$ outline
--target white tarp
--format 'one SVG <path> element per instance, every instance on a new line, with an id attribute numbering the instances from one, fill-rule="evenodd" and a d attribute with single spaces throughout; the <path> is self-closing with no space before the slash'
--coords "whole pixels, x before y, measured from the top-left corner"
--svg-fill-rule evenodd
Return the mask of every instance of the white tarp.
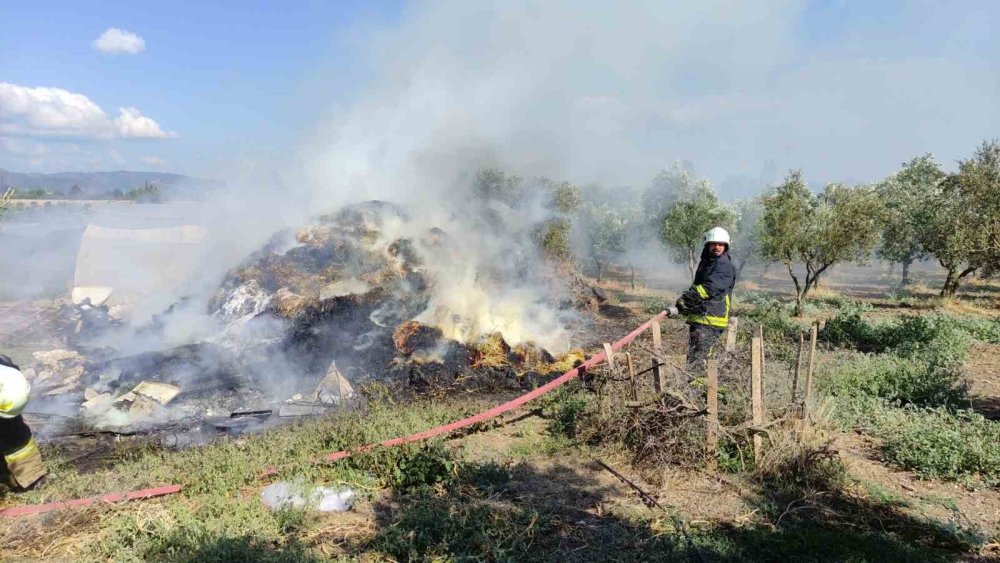
<path id="1" fill-rule="evenodd" d="M 88 298 L 95 306 L 107 301 L 112 304 L 127 305 L 137 299 L 156 294 L 169 293 L 178 288 L 192 275 L 199 262 L 208 233 L 206 228 L 193 224 L 175 224 L 185 219 L 180 217 L 164 216 L 161 210 L 158 217 L 139 212 L 94 219 L 84 230 L 77 258 L 72 299 L 76 304 Z"/>

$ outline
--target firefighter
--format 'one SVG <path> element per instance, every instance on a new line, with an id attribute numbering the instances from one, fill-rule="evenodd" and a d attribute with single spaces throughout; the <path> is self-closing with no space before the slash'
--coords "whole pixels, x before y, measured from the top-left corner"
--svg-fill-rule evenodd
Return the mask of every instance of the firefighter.
<path id="1" fill-rule="evenodd" d="M 30 386 L 18 367 L 7 357 L 0 354 L 0 453 L 3 457 L 6 476 L 12 489 L 16 491 L 30 490 L 40 484 L 46 473 L 40 453 L 29 428 L 21 415 L 28 401 Z"/>
<path id="2" fill-rule="evenodd" d="M 728 324 L 732 290 L 736 281 L 735 269 L 729 256 L 730 236 L 724 228 L 716 227 L 707 232 L 704 237 L 704 246 L 692 286 L 681 295 L 675 306 L 668 309 L 668 316 L 684 315 L 689 326 L 689 341 L 687 355 L 687 369 L 690 375 L 703 375 L 705 363 Z"/>

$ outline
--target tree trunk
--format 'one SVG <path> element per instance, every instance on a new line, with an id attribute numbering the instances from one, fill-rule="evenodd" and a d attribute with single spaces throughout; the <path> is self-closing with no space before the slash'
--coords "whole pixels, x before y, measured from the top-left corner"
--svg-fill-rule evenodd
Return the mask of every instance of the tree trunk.
<path id="1" fill-rule="evenodd" d="M 790 276 L 794 283 L 796 295 L 796 305 L 792 315 L 799 318 L 802 314 L 802 306 L 805 293 L 808 289 L 808 284 L 803 288 L 794 272 L 791 262 L 785 262 Z M 808 270 L 807 272 L 807 283 L 808 281 Z"/>
<path id="2" fill-rule="evenodd" d="M 695 276 L 697 268 L 697 263 L 694 251 L 689 250 L 689 257 L 688 266 L 690 275 L 693 281 Z"/>
<path id="3" fill-rule="evenodd" d="M 737 278 L 741 278 L 742 277 L 742 273 L 749 260 L 749 258 L 744 258 L 746 259 L 741 260 L 737 268 Z"/>
<path id="4" fill-rule="evenodd" d="M 597 271 L 597 283 L 601 283 L 602 277 L 602 265 L 600 261 L 600 260 L 595 257 L 594 260 L 596 265 Z"/>
<path id="5" fill-rule="evenodd" d="M 635 270 L 634 265 L 630 264 L 629 263 L 630 271 L 630 280 L 631 290 L 635 290 L 636 286 L 635 285 Z"/>
<path id="6" fill-rule="evenodd" d="M 909 275 L 911 263 L 913 262 L 912 257 L 902 261 L 902 273 L 901 286 L 908 286 L 911 282 Z"/>
<path id="7" fill-rule="evenodd" d="M 975 272 L 977 268 L 975 267 L 969 267 L 959 273 L 956 266 L 948 267 L 948 271 L 944 285 L 939 296 L 950 298 L 955 296 L 959 287 L 961 280 L 965 277 Z"/>

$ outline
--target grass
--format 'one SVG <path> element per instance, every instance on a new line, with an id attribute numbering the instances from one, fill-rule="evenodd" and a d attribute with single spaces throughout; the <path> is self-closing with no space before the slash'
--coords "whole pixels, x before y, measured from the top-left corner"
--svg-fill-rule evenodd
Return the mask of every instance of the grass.
<path id="1" fill-rule="evenodd" d="M 0 501 L 4 504 L 25 504 L 175 482 L 185 485 L 184 493 L 156 501 L 57 513 L 48 518 L 0 523 L 0 539 L 6 557 L 61 557 L 74 560 L 303 561 L 362 558 L 366 560 L 617 561 L 766 561 L 782 560 L 895 561 L 945 561 L 976 552 L 988 534 L 912 515 L 907 503 L 880 484 L 854 480 L 825 440 L 825 417 L 819 416 L 813 435 L 795 434 L 793 426 L 777 426 L 765 441 L 767 454 L 760 464 L 753 463 L 748 435 L 725 435 L 719 461 L 752 516 L 742 521 L 687 522 L 683 510 L 649 508 L 582 467 L 591 456 L 614 461 L 653 492 L 665 465 L 703 466 L 704 425 L 700 418 L 671 418 L 655 411 L 624 407 L 625 385 L 597 378 L 569 383 L 533 405 L 543 419 L 510 427 L 484 423 L 453 439 L 360 454 L 334 464 L 310 463 L 322 454 L 417 431 L 466 416 L 496 403 L 495 396 L 397 402 L 386 387 L 366 387 L 367 408 L 176 453 L 148 449 L 125 452 L 113 468 L 82 476 L 69 465 L 55 463 L 52 480 L 44 489 Z M 971 485 L 996 486 L 1000 461 L 998 424 L 962 409 L 965 390 L 957 369 L 971 340 L 995 341 L 996 322 L 945 316 L 872 322 L 866 308 L 849 318 L 853 303 L 834 296 L 810 304 L 809 315 L 841 317 L 842 341 L 825 332 L 826 344 L 842 347 L 819 366 L 820 392 L 836 405 L 837 422 L 880 437 L 886 460 L 929 478 L 953 479 Z M 260 502 L 260 470 L 269 465 L 279 467 L 278 479 L 350 486 L 361 495 L 355 513 L 325 515 L 299 510 L 268 511 Z M 802 325 L 788 316 L 788 306 L 761 294 L 736 300 L 742 316 L 764 324 L 769 346 L 792 346 Z M 728 373 L 721 405 L 723 425 L 735 425 L 748 418 L 742 373 Z M 782 354 L 768 355 L 768 376 L 782 374 Z M 640 293 L 639 306 L 659 309 L 658 297 Z M 772 418 L 783 414 L 776 394 L 768 389 Z M 496 345 L 483 357 L 498 360 L 510 352 Z M 473 437 L 485 446 L 463 447 Z"/>
<path id="2" fill-rule="evenodd" d="M 874 323 L 867 320 L 860 309 L 846 309 L 829 322 L 821 335 L 829 342 L 852 349 L 868 351 L 868 354 L 842 353 L 828 361 L 821 386 L 822 391 L 836 400 L 839 421 L 844 426 L 859 428 L 881 440 L 883 453 L 887 461 L 925 477 L 960 481 L 971 486 L 983 485 L 993 487 L 1000 485 L 1000 424 L 968 409 L 968 384 L 962 371 L 968 348 L 976 340 L 992 343 L 998 342 L 998 321 L 957 317 L 944 313 L 934 313 Z"/>

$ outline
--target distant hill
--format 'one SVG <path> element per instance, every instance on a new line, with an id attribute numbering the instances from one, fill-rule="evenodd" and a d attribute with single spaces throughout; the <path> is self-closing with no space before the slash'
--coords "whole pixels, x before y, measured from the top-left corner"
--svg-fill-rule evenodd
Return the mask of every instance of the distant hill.
<path id="1" fill-rule="evenodd" d="M 67 172 L 48 174 L 11 172 L 0 168 L 0 186 L 5 187 L 10 186 L 21 192 L 40 189 L 53 193 L 68 193 L 76 186 L 81 191 L 76 194 L 82 197 L 99 197 L 117 190 L 124 192 L 144 187 L 147 183 L 154 184 L 170 198 L 197 198 L 206 191 L 220 187 L 222 184 L 214 180 L 198 178 L 172 173 L 125 171 L 93 172 Z"/>

